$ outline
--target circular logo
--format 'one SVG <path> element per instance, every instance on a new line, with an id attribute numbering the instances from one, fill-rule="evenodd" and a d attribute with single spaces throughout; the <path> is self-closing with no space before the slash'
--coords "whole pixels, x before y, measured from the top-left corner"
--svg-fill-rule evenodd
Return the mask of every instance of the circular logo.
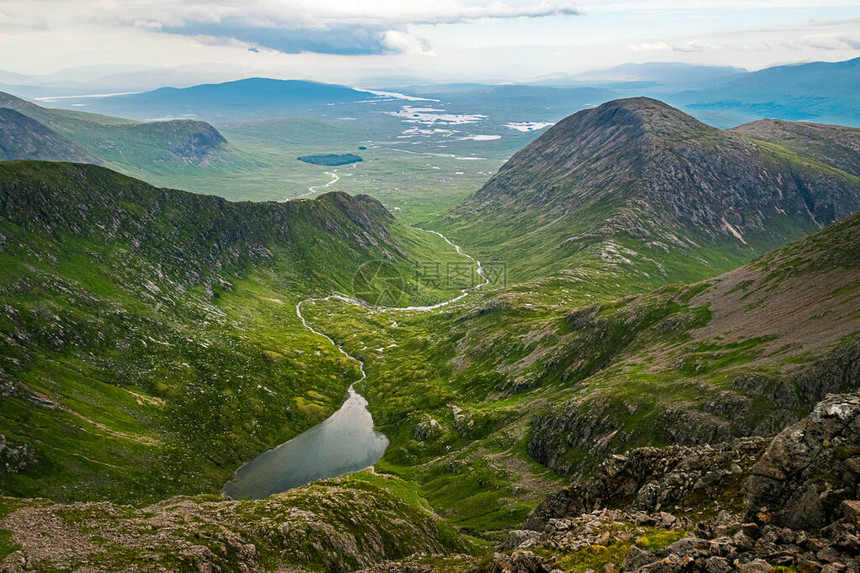
<path id="1" fill-rule="evenodd" d="M 402 297 L 406 286 L 406 282 L 397 267 L 388 261 L 376 260 L 362 264 L 353 276 L 352 282 L 353 296 L 375 306 L 396 306 Z"/>

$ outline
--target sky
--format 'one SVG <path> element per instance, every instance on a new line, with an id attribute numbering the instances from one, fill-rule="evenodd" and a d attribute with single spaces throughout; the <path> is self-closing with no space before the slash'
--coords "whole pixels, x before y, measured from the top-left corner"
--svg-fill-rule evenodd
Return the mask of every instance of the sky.
<path id="1" fill-rule="evenodd" d="M 51 80 L 89 81 L 111 75 L 118 86 L 132 72 L 136 82 L 179 86 L 258 75 L 373 86 L 410 80 L 513 82 L 565 76 L 627 63 L 676 62 L 740 67 L 752 70 L 785 63 L 845 60 L 860 56 L 860 1 L 826 0 L 585 0 L 576 1 L 526 0 L 219 0 L 0 0 L 0 70 L 31 76 L 50 76 Z M 0 74 L 0 83 L 16 79 L 8 74 Z"/>

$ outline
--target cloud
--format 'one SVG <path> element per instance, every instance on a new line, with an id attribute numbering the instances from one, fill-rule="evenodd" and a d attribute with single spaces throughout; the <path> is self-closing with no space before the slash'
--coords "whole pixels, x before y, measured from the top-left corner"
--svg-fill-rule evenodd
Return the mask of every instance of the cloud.
<path id="1" fill-rule="evenodd" d="M 399 30 L 388 30 L 383 34 L 382 43 L 390 52 L 395 53 L 435 55 L 428 43 L 419 38 Z"/>
<path id="2" fill-rule="evenodd" d="M 13 30 L 34 30 L 43 31 L 48 29 L 47 20 L 43 15 L 37 14 L 17 13 L 13 11 L 8 13 L 0 11 L 0 30 L 10 31 Z"/>
<path id="3" fill-rule="evenodd" d="M 669 51 L 681 53 L 699 53 L 711 50 L 718 50 L 720 47 L 715 44 L 697 41 L 688 41 L 683 43 L 671 44 L 664 41 L 652 41 L 650 42 L 642 42 L 628 46 L 633 52 L 652 52 Z"/>
<path id="4" fill-rule="evenodd" d="M 386 35 L 393 31 L 377 26 L 367 26 L 331 25 L 322 29 L 307 28 L 291 29 L 272 27 L 259 27 L 241 26 L 218 23 L 190 23 L 182 26 L 165 26 L 157 29 L 161 32 L 193 37 L 210 42 L 220 40 L 226 44 L 233 41 L 238 41 L 246 44 L 253 48 L 263 48 L 289 54 L 308 53 L 351 55 L 370 55 L 383 54 L 401 51 L 396 47 L 401 46 L 405 52 L 407 43 L 405 37 L 398 42 L 386 41 Z M 412 39 L 412 43 L 419 43 L 418 39 Z"/>
<path id="5" fill-rule="evenodd" d="M 854 50 L 860 50 L 860 37 L 843 34 L 809 34 L 799 39 L 792 42 L 784 42 L 783 46 L 789 49 L 796 50 L 800 50 L 806 48 L 812 48 L 824 51 L 833 51 L 849 49 Z"/>
<path id="6" fill-rule="evenodd" d="M 415 26 L 435 26 L 471 23 L 483 20 L 576 16 L 582 13 L 571 4 L 544 0 L 528 3 L 515 0 L 477 4 L 470 0 L 413 0 L 409 2 L 390 0 L 281 0 L 265 2 L 261 0 L 216 0 L 205 5 L 174 0 L 130 0 L 121 3 L 114 0 L 106 0 L 97 12 L 99 22 L 134 26 L 157 32 L 193 37 L 224 38 L 284 53 L 314 52 L 327 54 L 366 55 L 399 53 L 416 54 L 431 54 L 432 50 L 426 41 L 414 32 Z"/>
<path id="7" fill-rule="evenodd" d="M 657 41 L 655 42 L 643 42 L 635 44 L 631 44 L 629 47 L 632 51 L 639 52 L 672 51 L 672 46 L 663 41 Z"/>

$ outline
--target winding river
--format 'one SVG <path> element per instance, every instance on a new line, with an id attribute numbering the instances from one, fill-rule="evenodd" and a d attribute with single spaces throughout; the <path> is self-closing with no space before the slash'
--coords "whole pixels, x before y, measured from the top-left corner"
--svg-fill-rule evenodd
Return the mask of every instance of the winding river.
<path id="1" fill-rule="evenodd" d="M 361 375 L 349 386 L 347 399 L 341 408 L 324 421 L 282 444 L 265 452 L 239 468 L 222 490 L 226 495 L 234 499 L 267 497 L 314 481 L 336 477 L 372 466 L 382 457 L 389 443 L 385 435 L 374 430 L 372 416 L 367 407 L 367 400 L 356 391 L 356 386 L 367 378 L 363 362 L 348 353 L 330 337 L 310 326 L 302 313 L 302 305 L 329 300 L 338 300 L 354 305 L 381 311 L 431 311 L 454 303 L 489 283 L 480 261 L 463 252 L 461 248 L 436 231 L 425 231 L 438 235 L 461 255 L 475 262 L 478 275 L 484 280 L 480 284 L 462 290 L 458 296 L 431 306 L 387 307 L 373 306 L 354 298 L 339 294 L 302 300 L 296 306 L 296 313 L 303 326 L 311 332 L 325 339 L 345 356 L 357 364 Z"/>

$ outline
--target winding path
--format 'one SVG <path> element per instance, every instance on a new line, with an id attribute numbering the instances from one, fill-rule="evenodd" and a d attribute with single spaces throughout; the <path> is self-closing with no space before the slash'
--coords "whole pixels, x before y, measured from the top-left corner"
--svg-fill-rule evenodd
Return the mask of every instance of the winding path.
<path id="1" fill-rule="evenodd" d="M 338 181 L 339 177 L 336 173 L 327 171 L 326 170 L 326 174 L 331 176 L 332 180 L 324 184 L 317 185 L 309 187 L 307 192 L 286 200 L 291 200 L 303 198 L 316 193 L 318 188 L 326 188 L 332 185 Z"/>
<path id="2" fill-rule="evenodd" d="M 485 275 L 481 262 L 470 255 L 463 252 L 460 246 L 453 243 L 441 233 L 432 230 L 420 229 L 420 230 L 437 235 L 456 250 L 459 255 L 475 262 L 477 274 L 483 279 L 482 283 L 462 290 L 458 296 L 434 305 L 424 306 L 392 307 L 373 305 L 352 297 L 337 293 L 325 297 L 309 298 L 299 301 L 296 306 L 296 313 L 303 326 L 311 332 L 326 339 L 331 344 L 337 348 L 339 352 L 357 364 L 361 373 L 361 377 L 353 382 L 349 388 L 350 393 L 354 392 L 353 387 L 367 378 L 363 361 L 347 353 L 342 347 L 326 334 L 317 330 L 308 324 L 306 318 L 302 315 L 301 308 L 304 303 L 314 303 L 318 301 L 338 300 L 361 307 L 382 311 L 414 311 L 423 312 L 435 310 L 444 307 L 461 300 L 473 291 L 481 288 L 489 283 L 489 278 Z"/>

